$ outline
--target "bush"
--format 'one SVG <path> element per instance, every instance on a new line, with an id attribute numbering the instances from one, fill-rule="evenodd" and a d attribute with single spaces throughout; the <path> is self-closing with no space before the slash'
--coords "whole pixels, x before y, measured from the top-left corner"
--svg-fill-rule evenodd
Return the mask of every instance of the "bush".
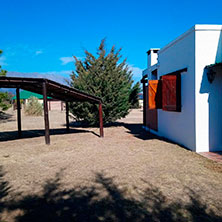
<path id="1" fill-rule="evenodd" d="M 39 103 L 38 99 L 35 97 L 31 97 L 25 109 L 25 111 L 26 115 L 37 116 L 41 116 L 42 114 L 43 108 L 41 103 Z"/>
<path id="2" fill-rule="evenodd" d="M 0 92 L 0 110 L 5 111 L 11 107 L 11 101 L 12 95 L 10 93 L 6 92 Z"/>

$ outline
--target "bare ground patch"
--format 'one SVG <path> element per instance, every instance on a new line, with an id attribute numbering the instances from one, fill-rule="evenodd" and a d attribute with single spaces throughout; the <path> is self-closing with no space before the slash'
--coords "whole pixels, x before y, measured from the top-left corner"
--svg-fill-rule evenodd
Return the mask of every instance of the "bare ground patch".
<path id="1" fill-rule="evenodd" d="M 54 129 L 50 146 L 44 145 L 43 128 L 43 117 L 22 117 L 22 127 L 25 132 L 25 138 L 15 141 L 16 131 L 16 121 L 11 121 L 0 123 L 0 161 L 1 165 L 0 200 L 0 210 L 1 220 L 10 221 L 222 221 L 222 174 L 221 165 L 207 159 L 197 154 L 149 134 L 141 129 L 142 114 L 141 110 L 133 110 L 128 117 L 109 127 L 105 128 L 105 136 L 104 140 L 95 135 L 99 133 L 99 128 L 73 128 L 69 134 L 64 134 L 65 113 L 61 112 L 50 112 L 50 127 Z"/>

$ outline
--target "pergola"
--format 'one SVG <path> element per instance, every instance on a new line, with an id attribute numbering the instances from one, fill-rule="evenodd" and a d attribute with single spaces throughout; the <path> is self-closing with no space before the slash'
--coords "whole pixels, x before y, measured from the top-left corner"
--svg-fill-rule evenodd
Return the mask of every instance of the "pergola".
<path id="1" fill-rule="evenodd" d="M 80 91 L 76 89 L 69 87 L 48 79 L 40 78 L 32 78 L 10 77 L 0 77 L 0 88 L 16 88 L 17 108 L 17 113 L 18 135 L 20 139 L 22 135 L 21 124 L 21 112 L 20 97 L 19 90 L 22 89 L 26 90 L 43 95 L 44 112 L 45 134 L 45 143 L 50 144 L 49 122 L 48 113 L 48 109 L 47 96 L 66 102 L 66 129 L 69 130 L 69 107 L 68 102 L 76 101 L 85 102 L 89 102 L 99 104 L 99 111 L 100 133 L 100 137 L 104 137 L 103 129 L 102 106 L 102 102 L 100 98 Z"/>

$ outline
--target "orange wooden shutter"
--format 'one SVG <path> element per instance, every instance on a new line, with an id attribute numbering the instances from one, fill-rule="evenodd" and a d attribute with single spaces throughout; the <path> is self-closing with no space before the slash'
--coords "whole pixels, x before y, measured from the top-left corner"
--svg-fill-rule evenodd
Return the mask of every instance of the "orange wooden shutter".
<path id="1" fill-rule="evenodd" d="M 148 97 L 149 95 L 148 102 L 148 108 L 151 109 L 158 109 L 162 108 L 162 98 L 161 85 L 161 81 L 159 80 L 150 80 L 148 83 Z"/>
<path id="2" fill-rule="evenodd" d="M 173 75 L 166 75 L 162 76 L 162 109 L 168 111 L 181 111 L 181 81 L 180 74 L 177 74 Z"/>

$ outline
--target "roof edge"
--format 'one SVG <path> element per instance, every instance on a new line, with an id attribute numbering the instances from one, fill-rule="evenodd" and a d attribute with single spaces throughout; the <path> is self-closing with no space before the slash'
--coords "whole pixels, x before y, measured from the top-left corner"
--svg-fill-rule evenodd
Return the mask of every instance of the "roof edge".
<path id="1" fill-rule="evenodd" d="M 222 31 L 222 25 L 212 25 L 200 24 L 196 24 L 193 26 L 185 32 L 179 36 L 175 39 L 173 40 L 162 48 L 161 47 L 160 51 L 157 53 L 160 54 L 166 50 L 170 47 L 186 37 L 193 32 L 198 31 Z"/>

